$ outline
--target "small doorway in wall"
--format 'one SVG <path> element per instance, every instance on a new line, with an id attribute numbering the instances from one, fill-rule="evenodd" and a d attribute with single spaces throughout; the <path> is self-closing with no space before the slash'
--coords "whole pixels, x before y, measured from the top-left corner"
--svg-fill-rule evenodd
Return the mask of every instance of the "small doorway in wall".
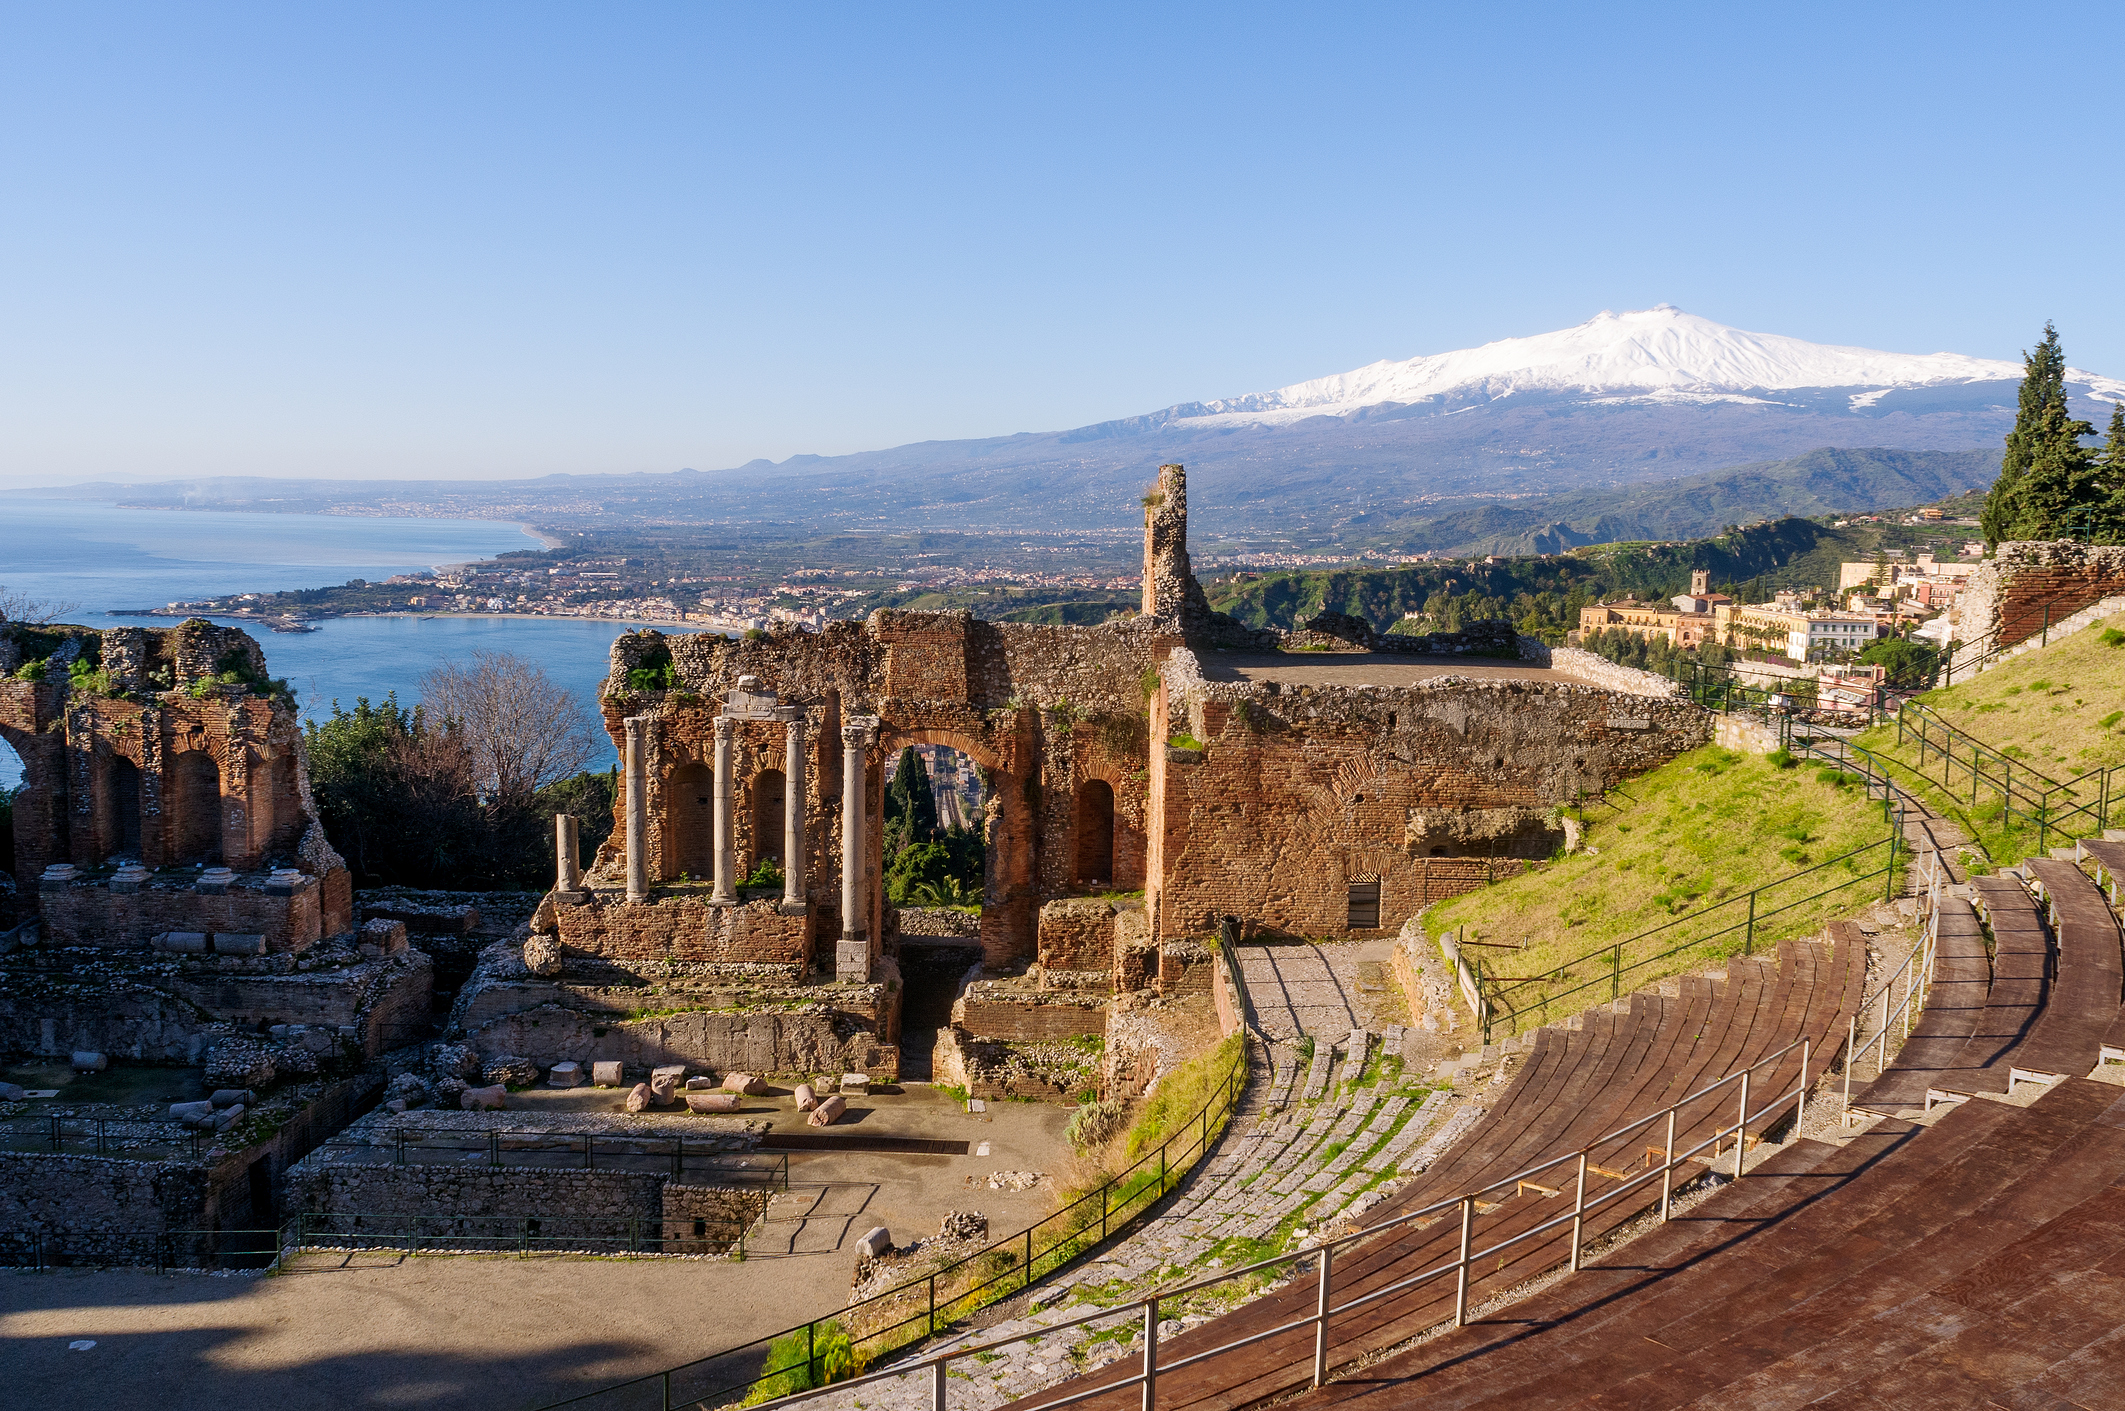
<path id="1" fill-rule="evenodd" d="M 1089 780 L 1078 789 L 1075 823 L 1076 858 L 1076 880 L 1080 886 L 1112 886 L 1114 878 L 1114 797 L 1111 785 L 1101 780 Z"/>
<path id="2" fill-rule="evenodd" d="M 137 860 L 141 857 L 142 838 L 141 815 L 141 778 L 139 768 L 129 759 L 119 757 L 112 761 L 109 773 L 111 814 L 109 839 L 112 851 L 115 855 Z"/>
<path id="3" fill-rule="evenodd" d="M 0 739 L 0 801 L 4 801 L 6 807 L 0 807 L 0 868 L 12 874 L 16 869 L 15 839 L 16 833 L 16 808 L 31 802 L 24 791 L 25 773 L 21 759 L 9 742 Z M 0 894 L 0 926 L 12 926 L 16 919 L 9 907 L 19 892 L 19 887 Z"/>
<path id="4" fill-rule="evenodd" d="M 223 860 L 221 829 L 221 778 L 218 760 L 209 752 L 195 750 L 178 753 L 172 758 L 165 775 L 167 806 L 171 822 L 175 861 L 186 865 L 201 863 L 218 866 Z"/>
<path id="5" fill-rule="evenodd" d="M 1380 924 L 1381 883 L 1374 877 L 1351 882 L 1348 887 L 1347 910 L 1347 928 L 1353 930 L 1376 930 Z"/>
<path id="6" fill-rule="evenodd" d="M 669 842 L 667 868 L 669 880 L 684 876 L 698 882 L 714 879 L 714 777 L 711 768 L 695 760 L 680 765 L 668 776 L 664 793 Z"/>
<path id="7" fill-rule="evenodd" d="M 787 796 L 786 777 L 781 770 L 767 769 L 754 775 L 752 787 L 753 808 L 752 847 L 752 867 L 756 869 L 763 860 L 772 860 L 779 866 L 785 863 L 786 820 L 785 813 Z"/>

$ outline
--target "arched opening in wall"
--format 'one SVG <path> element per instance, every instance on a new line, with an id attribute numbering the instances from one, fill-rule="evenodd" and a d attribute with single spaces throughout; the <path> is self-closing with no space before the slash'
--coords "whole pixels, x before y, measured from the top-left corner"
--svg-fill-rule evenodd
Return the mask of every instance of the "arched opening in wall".
<path id="1" fill-rule="evenodd" d="M 667 834 L 666 881 L 684 876 L 698 882 L 714 879 L 714 778 L 712 768 L 697 761 L 688 761 L 672 771 L 665 782 L 664 797 Z"/>
<path id="2" fill-rule="evenodd" d="M 113 855 L 136 860 L 140 859 L 142 842 L 141 777 L 139 769 L 129 758 L 117 757 L 111 761 L 108 775 L 109 827 L 106 836 Z"/>
<path id="3" fill-rule="evenodd" d="M 949 1024 L 951 1007 L 969 970 L 981 960 L 981 910 L 986 894 L 988 855 L 985 824 L 991 783 L 972 757 L 945 744 L 909 744 L 887 759 L 882 845 L 887 901 L 900 910 L 899 962 L 903 987 L 900 1072 L 905 1079 L 926 1080 L 932 1075 L 932 1055 L 939 1031 Z"/>
<path id="4" fill-rule="evenodd" d="M 751 787 L 752 803 L 751 856 L 740 863 L 752 874 L 765 862 L 772 860 L 779 868 L 785 864 L 786 819 L 785 814 L 787 795 L 786 777 L 782 770 L 766 769 L 755 774 Z"/>
<path id="5" fill-rule="evenodd" d="M 187 865 L 196 863 L 219 864 L 223 861 L 221 825 L 221 778 L 218 760 L 209 752 L 193 750 L 173 755 L 165 772 L 165 813 L 169 823 L 175 862 Z"/>
<path id="6" fill-rule="evenodd" d="M 0 866 L 13 875 L 16 871 L 15 839 L 17 806 L 29 804 L 25 792 L 25 769 L 20 756 L 8 741 L 0 738 Z M 15 893 L 0 894 L 0 921 L 11 926 L 16 918 L 6 908 Z M 18 885 L 25 879 L 17 877 Z"/>
<path id="7" fill-rule="evenodd" d="M 289 862 L 300 845 L 304 824 L 296 775 L 296 762 L 292 751 L 270 758 L 265 769 L 271 825 L 266 844 L 269 860 Z"/>
<path id="8" fill-rule="evenodd" d="M 1078 790 L 1075 814 L 1075 880 L 1082 886 L 1106 886 L 1113 884 L 1115 855 L 1114 836 L 1115 810 L 1112 786 L 1104 780 L 1087 780 Z"/>

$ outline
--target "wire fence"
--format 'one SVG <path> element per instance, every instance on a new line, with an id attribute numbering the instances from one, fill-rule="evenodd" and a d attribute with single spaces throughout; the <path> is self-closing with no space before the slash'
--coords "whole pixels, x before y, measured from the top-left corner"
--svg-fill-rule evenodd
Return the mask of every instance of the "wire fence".
<path id="1" fill-rule="evenodd" d="M 388 1127 L 365 1139 L 339 1138 L 323 1142 L 291 1169 L 291 1174 L 329 1166 L 434 1165 L 653 1172 L 679 1179 L 702 1176 L 724 1184 L 787 1189 L 790 1180 L 788 1152 L 734 1151 L 727 1140 L 690 1139 L 683 1136 L 585 1133 L 531 1129 L 476 1132 Z"/>
<path id="2" fill-rule="evenodd" d="M 689 1213 L 614 1215 L 418 1215 L 401 1212 L 334 1211 L 298 1214 L 282 1232 L 282 1246 L 289 1250 L 393 1250 L 412 1256 L 424 1253 L 563 1253 L 617 1256 L 734 1254 L 743 1259 L 746 1234 L 765 1211 L 769 1194 L 763 1190 L 718 1209 Z"/>
<path id="3" fill-rule="evenodd" d="M 159 1272 L 174 1268 L 212 1269 L 261 1268 L 273 1265 L 287 1245 L 284 1229 L 178 1229 L 160 1230 L 0 1230 L 0 1267 L 36 1270 L 63 1268 L 152 1268 Z"/>
<path id="4" fill-rule="evenodd" d="M 1216 1078 L 1209 1099 L 1169 1137 L 1123 1170 L 1029 1227 L 833 1314 L 674 1368 L 549 1405 L 604 1411 L 644 1411 L 756 1401 L 840 1379 L 853 1367 L 875 1362 L 946 1328 L 992 1302 L 1024 1292 L 1137 1222 L 1173 1190 L 1220 1136 L 1236 1110 L 1248 1076 L 1248 1044 L 1242 1035 L 1230 1066 Z"/>
<path id="5" fill-rule="evenodd" d="M 147 1161 L 180 1159 L 199 1160 L 213 1144 L 212 1134 L 197 1130 L 176 1130 L 173 1123 L 161 1120 L 63 1118 L 57 1115 L 0 1122 L 0 1151 L 65 1155 L 108 1156 Z"/>

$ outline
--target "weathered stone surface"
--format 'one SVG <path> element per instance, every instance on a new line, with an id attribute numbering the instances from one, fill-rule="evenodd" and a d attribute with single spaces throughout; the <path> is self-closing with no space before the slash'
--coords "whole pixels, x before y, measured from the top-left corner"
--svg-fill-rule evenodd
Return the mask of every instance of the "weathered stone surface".
<path id="1" fill-rule="evenodd" d="M 493 1086 L 474 1088 L 468 1086 L 460 1096 L 460 1109 L 465 1110 L 500 1110 L 506 1108 L 506 1088 L 499 1084 Z"/>
<path id="2" fill-rule="evenodd" d="M 520 1087 L 535 1084 L 539 1078 L 539 1066 L 530 1060 L 512 1055 L 503 1054 L 488 1060 L 482 1067 L 481 1075 L 487 1084 Z"/>
<path id="3" fill-rule="evenodd" d="M 748 1095 L 763 1095 L 767 1091 L 765 1082 L 753 1074 L 739 1072 L 732 1072 L 725 1075 L 722 1081 L 722 1087 L 726 1092 Z"/>
<path id="4" fill-rule="evenodd" d="M 990 1223 L 984 1213 L 977 1211 L 948 1211 L 940 1222 L 939 1239 L 951 1241 L 981 1239 L 986 1237 Z"/>
<path id="5" fill-rule="evenodd" d="M 201 932 L 172 931 L 155 935 L 151 943 L 153 949 L 171 953 L 192 954 L 204 954 L 208 949 L 208 936 Z"/>
<path id="6" fill-rule="evenodd" d="M 268 937 L 262 933 L 233 933 L 216 931 L 213 935 L 212 942 L 215 954 L 238 955 L 264 955 L 268 949 Z"/>
<path id="7" fill-rule="evenodd" d="M 689 1111 L 700 1113 L 721 1113 L 734 1112 L 741 1109 L 742 1100 L 738 1094 L 729 1092 L 711 1092 L 689 1091 L 683 1096 Z"/>
<path id="8" fill-rule="evenodd" d="M 257 1090 L 270 1087 L 277 1075 L 274 1048 L 255 1040 L 226 1038 L 216 1043 L 207 1056 L 204 1079 L 212 1087 L 240 1087 Z"/>
<path id="9" fill-rule="evenodd" d="M 212 1092 L 209 1100 L 212 1107 L 219 1108 L 255 1102 L 255 1096 L 249 1089 L 223 1088 Z"/>
<path id="10" fill-rule="evenodd" d="M 667 1065 L 654 1068 L 648 1086 L 657 1105 L 668 1105 L 672 1102 L 679 1087 L 685 1080 L 683 1065 Z"/>
<path id="11" fill-rule="evenodd" d="M 564 1061 L 552 1065 L 548 1074 L 548 1085 L 557 1088 L 572 1088 L 580 1085 L 583 1080 L 579 1063 L 572 1061 Z"/>
<path id="12" fill-rule="evenodd" d="M 880 1225 L 867 1231 L 857 1242 L 856 1247 L 858 1255 L 863 1258 L 876 1259 L 889 1252 L 894 1247 L 889 1228 Z"/>
<path id="13" fill-rule="evenodd" d="M 797 1085 L 794 1092 L 795 1104 L 799 1111 L 810 1112 L 817 1106 L 818 1100 L 811 1085 L 807 1083 Z"/>
<path id="14" fill-rule="evenodd" d="M 720 1090 L 719 1080 L 706 1076 L 697 1076 L 685 1079 L 684 1087 L 687 1092 L 703 1092 Z"/>
<path id="15" fill-rule="evenodd" d="M 648 1083 L 638 1083 L 630 1091 L 625 1100 L 625 1110 L 632 1113 L 637 1113 L 647 1110 L 656 1100 Z"/>
<path id="16" fill-rule="evenodd" d="M 75 1072 L 96 1072 L 104 1070 L 108 1065 L 108 1056 L 100 1051 L 76 1050 L 71 1053 L 71 1065 Z"/>
<path id="17" fill-rule="evenodd" d="M 523 963 L 532 974 L 543 977 L 559 976 L 563 969 L 563 957 L 560 947 L 550 936 L 535 934 L 527 938 L 523 947 Z"/>
<path id="18" fill-rule="evenodd" d="M 440 1076 L 460 1078 L 470 1078 L 481 1074 L 482 1064 L 478 1054 L 464 1044 L 439 1044 L 430 1052 L 430 1066 Z"/>
<path id="19" fill-rule="evenodd" d="M 812 1126 L 829 1126 L 847 1111 L 847 1101 L 838 1093 L 825 1098 L 808 1114 L 807 1123 Z"/>
<path id="20" fill-rule="evenodd" d="M 194 1125 L 205 1123 L 211 1120 L 215 1112 L 217 1104 L 207 1100 L 199 1101 L 172 1103 L 167 1112 L 172 1119 Z"/>
<path id="21" fill-rule="evenodd" d="M 599 1060 L 592 1063 L 592 1080 L 595 1085 L 601 1087 L 620 1087 L 624 1081 L 623 1065 L 616 1061 L 607 1061 Z"/>

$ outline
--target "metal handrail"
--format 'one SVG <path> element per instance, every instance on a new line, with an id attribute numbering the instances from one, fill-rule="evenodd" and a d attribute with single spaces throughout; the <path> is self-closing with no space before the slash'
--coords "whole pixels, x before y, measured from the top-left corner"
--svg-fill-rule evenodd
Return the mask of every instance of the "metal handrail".
<path id="1" fill-rule="evenodd" d="M 1592 1142 L 1503 1179 L 1349 1234 L 1153 1293 L 1132 1302 L 1045 1325 L 1037 1329 L 775 1398 L 759 1405 L 781 1407 L 928 1370 L 932 1379 L 932 1411 L 948 1411 L 950 1366 L 1024 1340 L 1115 1318 L 1122 1309 L 1141 1307 L 1145 1344 L 1140 1371 L 1115 1381 L 1036 1403 L 1032 1411 L 1050 1411 L 1095 1396 L 1141 1386 L 1143 1411 L 1154 1411 L 1157 1375 L 1228 1354 L 1265 1339 L 1311 1326 L 1315 1329 L 1313 1384 L 1317 1388 L 1330 1379 L 1327 1352 L 1330 1325 L 1335 1316 L 1452 1273 L 1457 1276 L 1453 1327 L 1467 1324 L 1471 1270 L 1479 1263 L 1520 1242 L 1570 1223 L 1572 1230 L 1568 1267 L 1580 1268 L 1585 1215 L 1660 1177 L 1662 1222 L 1671 1217 L 1674 1169 L 1710 1147 L 1716 1159 L 1721 1142 L 1733 1135 L 1735 1179 L 1746 1174 L 1747 1128 L 1792 1100 L 1796 1125 L 1804 1118 L 1812 1061 L 1812 1039 L 1805 1037 Z M 1159 1305 L 1206 1288 L 1302 1261 L 1318 1250 L 1316 1307 L 1313 1313 L 1160 1366 L 1157 1359 Z M 1462 1217 L 1456 1258 L 1338 1304 L 1331 1299 L 1334 1252 L 1409 1225 L 1427 1226 L 1452 1209 Z M 1481 1198 L 1508 1189 L 1518 1195 L 1522 1183 L 1567 1162 L 1577 1165 L 1574 1209 L 1480 1250 L 1473 1249 L 1473 1224 Z M 1590 1154 L 1665 1117 L 1668 1124 L 1662 1163 L 1589 1200 L 1585 1191 Z M 1716 1128 L 1710 1137 L 1679 1153 L 1675 1146 L 1675 1118 L 1684 1108 L 1735 1082 L 1741 1084 L 1736 1124 Z M 1752 1110 L 1749 1078 L 1758 1069 L 1781 1060 L 1797 1047 L 1802 1051 L 1799 1083 Z"/>
<path id="2" fill-rule="evenodd" d="M 1526 1007 L 1547 1013 L 1550 1006 L 1608 980 L 1611 1002 L 1621 997 L 1623 975 L 1683 952 L 1703 947 L 1740 931 L 1745 955 L 1753 954 L 1756 928 L 1762 923 L 1851 886 L 1886 876 L 1893 887 L 1901 835 L 1900 819 L 1887 837 L 1764 884 L 1749 892 L 1722 900 L 1701 910 L 1622 939 L 1601 945 L 1556 963 L 1553 974 L 1604 955 L 1611 956 L 1610 973 L 1546 995 Z M 1852 877 L 1811 896 L 1792 901 L 1767 912 L 1758 910 L 1759 895 L 1885 846 L 1889 851 L 1886 865 Z M 1623 964 L 1623 949 L 1667 931 L 1700 921 L 1718 911 L 1747 902 L 1749 910 L 1746 918 L 1653 955 Z M 1478 962 L 1477 974 L 1487 1042 L 1492 1005 L 1501 1005 L 1516 1022 L 1524 1010 L 1511 1001 L 1529 987 L 1554 983 L 1541 977 L 1502 981 L 1485 973 Z"/>

